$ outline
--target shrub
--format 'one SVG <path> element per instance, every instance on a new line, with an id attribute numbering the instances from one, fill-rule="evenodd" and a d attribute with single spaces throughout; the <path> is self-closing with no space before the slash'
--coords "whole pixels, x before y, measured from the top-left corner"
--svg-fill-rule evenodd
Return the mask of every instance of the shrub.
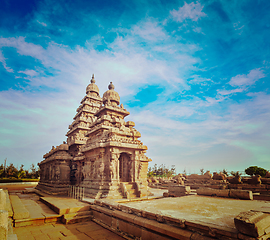
<path id="1" fill-rule="evenodd" d="M 267 170 L 263 168 L 255 166 L 252 166 L 248 167 L 246 170 L 245 168 L 245 173 L 248 175 L 252 176 L 258 174 L 263 177 L 266 175 Z"/>

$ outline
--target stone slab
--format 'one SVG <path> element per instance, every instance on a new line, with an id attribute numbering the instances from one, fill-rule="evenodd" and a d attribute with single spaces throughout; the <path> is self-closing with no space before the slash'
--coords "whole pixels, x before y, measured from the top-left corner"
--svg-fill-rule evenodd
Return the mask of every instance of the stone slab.
<path id="1" fill-rule="evenodd" d="M 16 195 L 10 195 L 10 199 L 14 214 L 13 217 L 13 219 L 25 219 L 29 218 L 29 212 L 25 207 L 23 203 L 21 202 L 20 198 Z"/>
<path id="2" fill-rule="evenodd" d="M 123 205 L 149 212 L 156 214 L 169 216 L 183 221 L 184 220 L 191 222 L 195 221 L 199 221 L 203 224 L 212 226 L 214 224 L 218 229 L 226 231 L 229 229 L 235 229 L 234 219 L 240 212 L 249 211 L 249 210 L 264 207 L 269 207 L 269 203 L 267 202 L 252 200 L 254 201 L 250 201 L 235 199 L 212 197 L 203 196 L 195 195 L 186 196 L 177 198 L 166 198 L 139 202 L 119 203 L 119 205 Z"/>
<path id="3" fill-rule="evenodd" d="M 261 212 L 253 211 L 248 211 L 246 212 L 242 212 L 234 219 L 235 225 L 238 231 L 246 235 L 253 237 L 260 237 L 263 235 L 270 233 L 270 214 Z"/>
<path id="4" fill-rule="evenodd" d="M 74 199 L 66 197 L 41 197 L 40 200 L 56 212 L 57 214 L 62 215 L 69 213 L 73 213 L 83 211 L 89 211 L 91 208 L 90 204 Z"/>

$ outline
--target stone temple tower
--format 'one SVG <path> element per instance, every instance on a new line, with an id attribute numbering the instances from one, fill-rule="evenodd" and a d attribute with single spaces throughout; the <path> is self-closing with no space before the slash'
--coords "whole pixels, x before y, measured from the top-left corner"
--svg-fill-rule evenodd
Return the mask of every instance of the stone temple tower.
<path id="1" fill-rule="evenodd" d="M 138 197 L 142 197 L 147 195 L 147 178 L 148 162 L 152 160 L 145 156 L 146 148 L 139 139 L 142 135 L 134 128 L 135 123 L 131 121 L 125 122 L 124 118 L 130 114 L 120 103 L 120 99 L 119 95 L 114 89 L 112 82 L 108 86 L 109 90 L 104 93 L 102 99 L 99 95 L 99 91 L 93 76 L 91 82 L 87 87 L 86 92 L 86 96 L 82 99 L 81 104 L 77 110 L 73 123 L 69 126 L 69 130 L 66 135 L 68 137 L 67 144 L 62 144 L 61 149 L 66 149 L 65 157 L 69 161 L 64 161 L 65 167 L 69 166 L 70 174 L 70 181 L 68 184 L 80 186 L 84 188 L 85 197 L 98 198 L 113 198 L 117 199 L 121 198 Z M 43 168 L 51 169 L 54 162 L 54 157 L 61 148 L 57 147 L 50 153 L 50 162 L 45 158 L 49 155 L 44 154 L 45 160 L 40 163 L 41 173 L 49 172 Z M 44 185 L 42 179 L 49 180 L 42 175 L 41 181 L 38 187 L 41 191 Z M 49 182 L 52 189 L 59 187 L 54 185 L 59 183 L 52 181 Z M 65 180 L 65 185 L 60 188 L 64 190 L 68 187 Z M 50 190 L 46 184 L 46 192 Z"/>
<path id="2" fill-rule="evenodd" d="M 147 177 L 148 161 L 151 161 L 144 154 L 147 149 L 138 139 L 141 135 L 134 127 L 134 123 L 130 121 L 125 122 L 124 118 L 130 113 L 122 106 L 124 105 L 119 106 L 120 98 L 118 94 L 114 89 L 114 85 L 110 82 L 109 89 L 103 95 L 103 104 L 95 115 L 98 118 L 91 125 L 89 130 L 86 134 L 87 140 L 86 144 L 82 148 L 82 152 L 86 157 L 83 171 L 84 173 L 84 180 L 81 185 L 85 187 L 85 194 L 94 197 L 101 197 L 118 198 L 123 195 L 127 195 L 132 194 L 139 197 L 147 194 Z"/>

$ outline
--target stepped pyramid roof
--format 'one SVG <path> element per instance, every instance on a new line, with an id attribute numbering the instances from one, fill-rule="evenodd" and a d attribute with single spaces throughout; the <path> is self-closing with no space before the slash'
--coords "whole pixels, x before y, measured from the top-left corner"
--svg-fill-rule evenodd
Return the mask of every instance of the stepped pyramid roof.
<path id="1" fill-rule="evenodd" d="M 134 129 L 135 123 L 131 121 L 125 122 L 124 118 L 130 113 L 124 108 L 122 103 L 119 107 L 120 99 L 119 94 L 114 90 L 114 86 L 111 82 L 108 88 L 110 89 L 103 94 L 103 104 L 95 114 L 96 120 L 89 126 L 89 130 L 85 135 L 87 138 L 87 143 L 83 146 L 81 151 L 84 152 L 97 148 L 109 146 L 113 146 L 129 148 L 141 150 L 145 150 L 147 149 L 138 138 L 142 137 L 141 136 L 140 132 Z"/>
<path id="2" fill-rule="evenodd" d="M 86 95 L 81 101 L 81 105 L 77 108 L 77 112 L 71 125 L 69 125 L 69 130 L 66 135 L 68 137 L 67 142 L 69 146 L 78 144 L 81 145 L 86 143 L 85 133 L 89 130 L 89 127 L 96 118 L 94 115 L 98 110 L 100 107 L 102 103 L 102 99 L 99 95 L 99 90 L 96 84 L 95 85 L 94 73 L 92 76 L 91 83 L 87 86 L 86 91 Z"/>

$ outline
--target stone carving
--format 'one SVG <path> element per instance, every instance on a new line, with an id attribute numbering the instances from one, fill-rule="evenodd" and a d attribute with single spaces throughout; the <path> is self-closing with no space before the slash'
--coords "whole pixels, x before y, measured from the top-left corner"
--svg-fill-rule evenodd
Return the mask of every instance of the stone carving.
<path id="1" fill-rule="evenodd" d="M 259 184 L 260 186 L 261 182 L 261 176 L 257 174 L 257 175 L 251 177 L 253 178 L 249 179 L 248 179 L 247 183 L 250 184 Z"/>

